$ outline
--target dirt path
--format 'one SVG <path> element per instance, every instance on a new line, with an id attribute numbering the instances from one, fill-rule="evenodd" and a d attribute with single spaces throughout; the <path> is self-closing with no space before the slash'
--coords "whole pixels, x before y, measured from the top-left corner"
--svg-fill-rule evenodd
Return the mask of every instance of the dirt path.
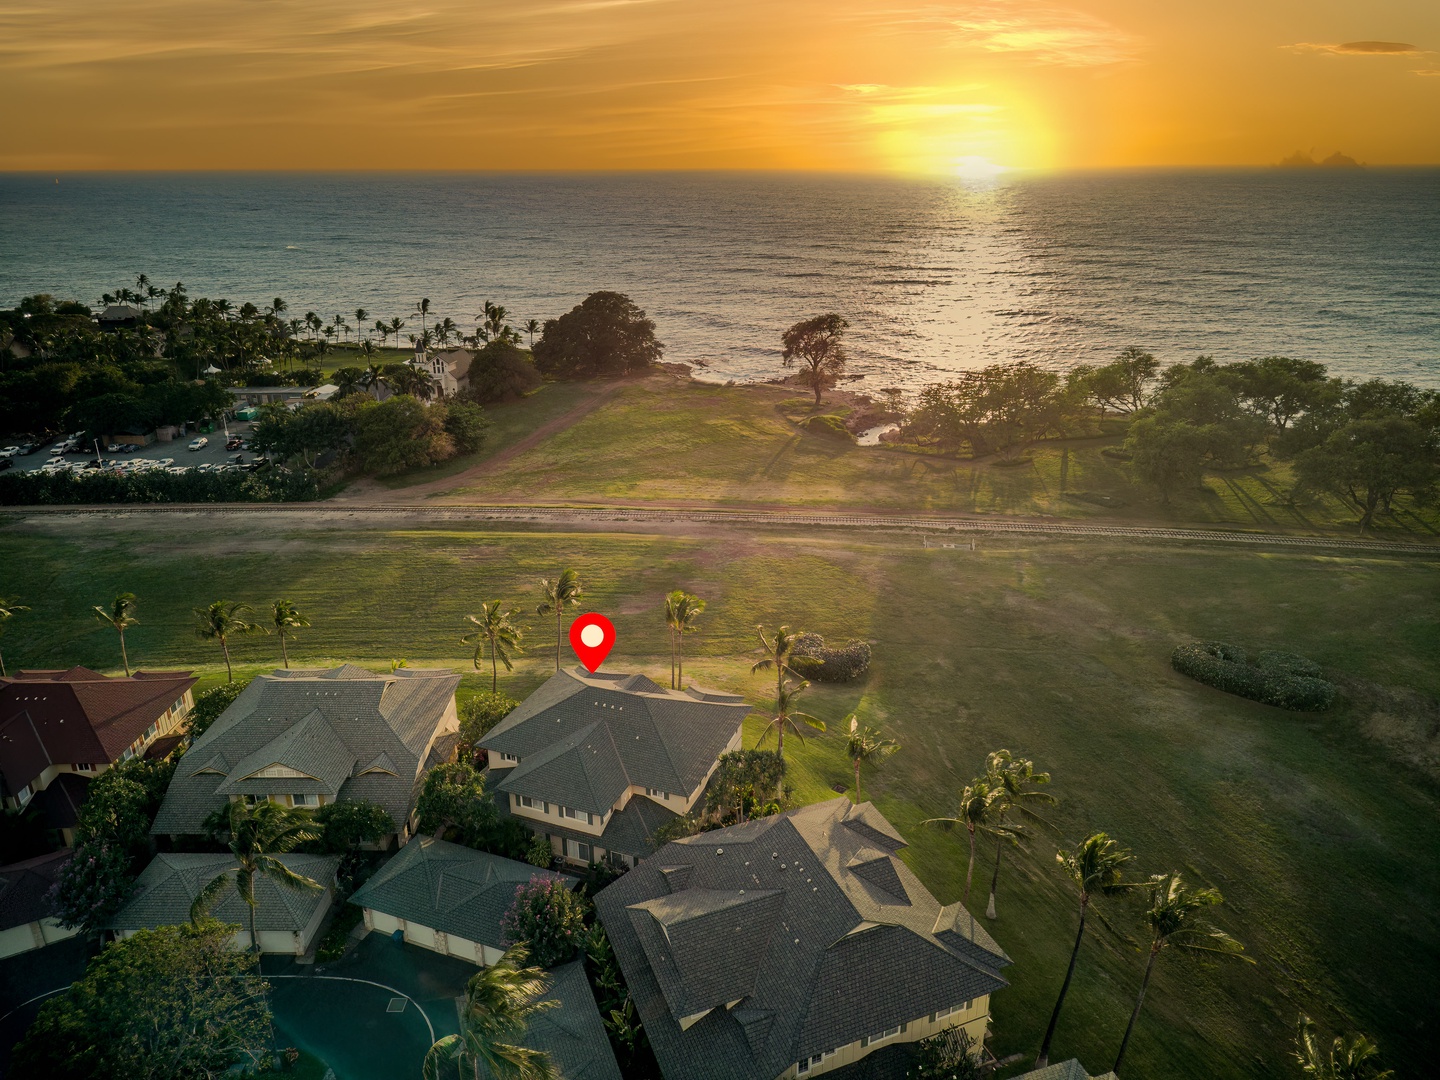
<path id="1" fill-rule="evenodd" d="M 435 495 L 461 489 L 471 482 L 495 470 L 559 432 L 569 428 L 606 403 L 624 388 L 641 381 L 637 379 L 621 379 L 606 383 L 595 393 L 565 413 L 541 425 L 519 440 L 469 469 L 438 480 L 398 489 L 389 489 L 373 483 L 345 498 L 344 502 L 392 502 L 398 500 L 427 499 Z"/>

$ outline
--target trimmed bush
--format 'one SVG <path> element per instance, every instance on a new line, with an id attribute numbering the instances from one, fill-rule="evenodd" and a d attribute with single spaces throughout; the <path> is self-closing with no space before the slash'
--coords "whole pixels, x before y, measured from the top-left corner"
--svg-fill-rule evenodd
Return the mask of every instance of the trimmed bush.
<path id="1" fill-rule="evenodd" d="M 871 647 L 866 641 L 852 639 L 842 649 L 828 649 L 820 635 L 812 633 L 798 635 L 792 650 L 791 665 L 803 678 L 820 682 L 843 682 L 855 679 L 867 671 L 871 658 Z"/>
<path id="2" fill-rule="evenodd" d="M 809 417 L 804 423 L 805 429 L 811 433 L 844 439 L 846 441 L 853 441 L 853 437 L 847 427 L 843 418 L 835 415 L 825 414 Z"/>
<path id="3" fill-rule="evenodd" d="M 278 502 L 311 501 L 319 498 L 319 486 L 311 474 L 272 467 L 261 472 L 184 473 L 176 474 L 156 470 L 123 475 L 102 470 L 88 470 L 78 473 L 0 472 L 0 505 L 32 505 L 207 502 Z"/>
<path id="4" fill-rule="evenodd" d="M 1294 654 L 1277 651 L 1261 652 L 1251 664 L 1242 648 L 1222 642 L 1194 642 L 1178 646 L 1172 655 L 1172 666 L 1180 673 L 1225 692 L 1291 711 L 1320 712 L 1330 708 L 1336 698 L 1336 686 L 1320 677 L 1322 669 L 1312 661 Z"/>

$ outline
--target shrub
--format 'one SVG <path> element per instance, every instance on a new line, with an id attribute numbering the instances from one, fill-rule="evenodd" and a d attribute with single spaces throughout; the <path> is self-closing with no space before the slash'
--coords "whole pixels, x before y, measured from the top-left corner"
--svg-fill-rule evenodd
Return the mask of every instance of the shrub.
<path id="1" fill-rule="evenodd" d="M 319 851 L 329 854 L 343 854 L 366 843 L 374 844 L 397 830 L 390 813 L 373 802 L 356 799 L 343 799 L 319 808 L 314 815 L 314 821 L 322 827 L 321 837 L 315 844 Z"/>
<path id="2" fill-rule="evenodd" d="M 844 419 L 836 415 L 824 414 L 809 417 L 804 423 L 804 428 L 812 434 L 823 435 L 853 441 L 853 436 L 846 426 Z"/>
<path id="3" fill-rule="evenodd" d="M 584 901 L 571 890 L 568 880 L 536 875 L 528 883 L 517 886 L 514 902 L 501 919 L 502 941 L 506 947 L 522 941 L 527 944 L 533 961 L 547 970 L 570 960 L 585 940 Z"/>
<path id="4" fill-rule="evenodd" d="M 235 472 L 174 474 L 158 470 L 123 474 L 91 469 L 78 473 L 0 472 L 0 505 L 49 505 L 74 504 L 272 502 L 312 501 L 319 498 L 319 487 L 312 473 L 273 468 L 260 472 Z"/>
<path id="5" fill-rule="evenodd" d="M 918 1043 L 915 1048 L 914 1065 L 905 1075 L 920 1080 L 978 1080 L 985 1075 L 973 1054 L 974 1041 L 962 1027 L 950 1027 Z"/>
<path id="6" fill-rule="evenodd" d="M 189 716 L 188 734 L 192 740 L 199 738 L 208 728 L 236 699 L 249 683 L 249 679 L 241 681 L 234 681 L 225 683 L 206 691 L 199 695 Z"/>
<path id="7" fill-rule="evenodd" d="M 340 959 L 343 955 L 352 932 L 363 918 L 363 912 L 357 905 L 344 903 L 337 912 L 329 928 L 317 947 L 315 957 L 318 963 L 328 963 Z"/>
<path id="8" fill-rule="evenodd" d="M 520 704 L 517 700 L 500 693 L 482 692 L 464 702 L 459 708 L 459 739 L 458 750 L 462 758 L 473 757 L 476 751 L 476 744 L 507 715 Z"/>
<path id="9" fill-rule="evenodd" d="M 542 377 L 529 356 L 511 343 L 497 340 L 489 343 L 475 354 L 468 372 L 468 388 L 464 396 L 481 405 L 520 398 L 534 390 L 543 382 Z"/>
<path id="10" fill-rule="evenodd" d="M 1308 659 L 1284 652 L 1270 651 L 1260 653 L 1251 664 L 1242 648 L 1222 642 L 1195 642 L 1178 646 L 1172 655 L 1172 666 L 1180 673 L 1223 691 L 1291 711 L 1320 712 L 1330 708 L 1336 696 L 1336 686 L 1320 677 L 1321 667 Z"/>
<path id="11" fill-rule="evenodd" d="M 843 682 L 855 679 L 867 671 L 871 658 L 871 646 L 866 642 L 852 638 L 843 649 L 827 649 L 820 634 L 806 633 L 798 636 L 792 649 L 791 666 L 804 678 L 820 682 Z"/>
<path id="12" fill-rule="evenodd" d="M 526 846 L 525 857 L 525 862 L 542 869 L 548 869 L 554 860 L 554 848 L 548 837 L 540 834 L 535 834 Z"/>

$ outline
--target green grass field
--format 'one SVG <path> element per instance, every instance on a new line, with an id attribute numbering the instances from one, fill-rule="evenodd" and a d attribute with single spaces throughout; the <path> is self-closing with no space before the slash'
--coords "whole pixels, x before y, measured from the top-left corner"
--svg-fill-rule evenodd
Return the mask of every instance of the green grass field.
<path id="1" fill-rule="evenodd" d="M 1353 531 L 1359 516 L 1333 498 L 1291 503 L 1289 467 L 1279 461 L 1208 476 L 1203 489 L 1176 493 L 1171 505 L 1161 505 L 1157 492 L 1133 481 L 1128 466 L 1100 453 L 1121 441 L 1120 434 L 1039 444 L 1027 463 L 1008 466 L 855 444 L 802 430 L 793 420 L 806 414 L 810 403 L 784 388 L 765 386 L 726 387 L 658 377 L 624 388 L 613 400 L 495 469 L 477 477 L 461 478 L 446 496 L 468 501 L 598 503 L 664 502 L 734 506 L 779 505 L 880 511 L 1042 515 L 1060 518 L 1310 532 Z M 551 386 L 523 402 L 490 408 L 498 438 L 480 454 L 386 482 L 392 489 L 454 475 L 505 447 L 509 431 L 531 431 L 561 413 L 555 394 L 572 405 L 595 384 Z M 1440 514 L 1403 501 L 1394 517 L 1378 522 L 1375 534 L 1430 539 L 1440 536 Z"/>
<path id="2" fill-rule="evenodd" d="M 709 600 L 687 667 L 694 680 L 764 698 L 765 679 L 749 675 L 755 623 L 789 623 L 840 641 L 855 635 L 874 641 L 874 666 L 858 684 L 812 688 L 807 704 L 835 728 L 854 709 L 898 739 L 905 749 L 865 781 L 869 794 L 912 842 L 905 857 L 942 901 L 958 900 L 966 871 L 962 838 L 920 826 L 921 818 L 943 813 L 989 751 L 1004 745 L 1054 773 L 1055 827 L 1006 862 L 993 932 L 1015 961 L 994 1005 L 996 1054 L 1035 1051 L 1062 975 L 1075 923 L 1074 903 L 1053 862 L 1057 843 L 1103 828 L 1136 852 L 1139 873 L 1179 870 L 1226 893 L 1217 921 L 1248 945 L 1255 966 L 1162 960 L 1127 1060 L 1126 1079 L 1298 1076 L 1287 1055 L 1296 1012 L 1375 1035 L 1399 1075 L 1423 1075 L 1440 1052 L 1432 1008 L 1434 971 L 1440 970 L 1440 786 L 1410 758 L 1436 749 L 1432 722 L 1383 687 L 1440 697 L 1440 578 L 1432 561 L 1019 538 L 924 550 L 909 538 L 776 530 L 492 531 L 463 523 L 380 527 L 281 517 L 230 519 L 195 516 L 159 520 L 0 518 L 5 590 L 35 610 L 11 621 L 4 642 L 9 665 L 117 667 L 115 638 L 89 611 L 121 589 L 138 593 L 141 623 L 128 636 L 136 664 L 202 668 L 208 683 L 222 676 L 219 649 L 192 636 L 190 609 L 219 597 L 263 604 L 284 595 L 315 620 L 293 652 L 303 662 L 360 661 L 381 668 L 397 657 L 470 669 L 460 624 L 485 599 L 533 608 L 536 579 L 574 565 L 589 590 L 585 606 L 615 620 L 620 644 L 608 666 L 667 676 L 662 593 L 684 586 Z M 1174 644 L 1199 636 L 1312 656 L 1353 689 L 1349 701 L 1325 716 L 1293 715 L 1222 694 L 1176 675 L 1167 662 Z M 1117 931 L 1089 938 L 1054 1048 L 1056 1059 L 1078 1055 L 1094 1073 L 1110 1067 L 1142 969 L 1134 908 L 1099 902 Z M 786 741 L 797 798 L 822 799 L 850 776 L 838 736 Z M 553 667 L 553 621 L 532 619 L 532 651 L 501 687 L 522 697 Z M 273 637 L 239 642 L 236 659 L 247 673 L 275 663 Z M 488 673 L 466 675 L 465 694 L 488 684 Z M 983 909 L 983 869 L 972 906 Z"/>

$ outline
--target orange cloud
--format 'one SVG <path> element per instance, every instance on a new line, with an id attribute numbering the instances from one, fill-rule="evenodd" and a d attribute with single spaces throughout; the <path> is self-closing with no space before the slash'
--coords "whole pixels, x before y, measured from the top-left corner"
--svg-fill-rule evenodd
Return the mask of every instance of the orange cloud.
<path id="1" fill-rule="evenodd" d="M 1401 42 L 1377 41 L 1356 41 L 1335 44 L 1300 42 L 1285 47 L 1289 49 L 1325 52 L 1340 55 L 1397 55 L 1416 54 L 1424 51 L 1414 45 Z"/>

